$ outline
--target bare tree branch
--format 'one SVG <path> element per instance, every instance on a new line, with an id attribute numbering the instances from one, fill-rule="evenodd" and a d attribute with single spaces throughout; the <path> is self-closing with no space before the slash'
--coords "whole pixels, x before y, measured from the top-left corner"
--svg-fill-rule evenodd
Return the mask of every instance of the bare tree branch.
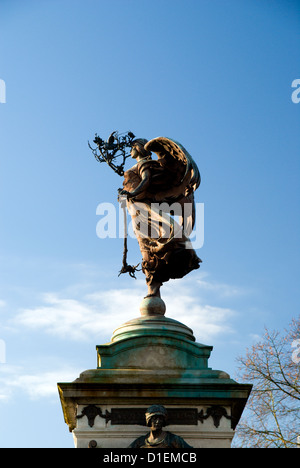
<path id="1" fill-rule="evenodd" d="M 254 344 L 251 349 L 246 351 L 246 356 L 238 358 L 240 372 L 242 380 L 253 383 L 253 389 L 241 421 L 237 428 L 233 445 L 243 447 L 276 447 L 289 448 L 297 446 L 297 437 L 300 433 L 300 410 L 299 406 L 300 394 L 300 363 L 294 362 L 292 358 L 292 344 L 293 340 L 300 338 L 300 318 L 293 319 L 290 325 L 290 329 L 282 336 L 278 331 L 270 331 L 266 329 L 262 340 Z"/>

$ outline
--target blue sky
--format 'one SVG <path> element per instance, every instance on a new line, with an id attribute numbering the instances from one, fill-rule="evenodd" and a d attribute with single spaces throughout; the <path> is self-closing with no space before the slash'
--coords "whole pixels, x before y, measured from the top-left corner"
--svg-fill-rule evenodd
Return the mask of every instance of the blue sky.
<path id="1" fill-rule="evenodd" d="M 97 204 L 107 202 L 117 205 L 116 193 L 123 181 L 107 167 L 96 162 L 87 146 L 96 132 L 105 139 L 113 130 L 134 132 L 137 136 L 150 139 L 160 135 L 175 138 L 187 148 L 199 166 L 203 182 L 196 193 L 196 201 L 204 204 L 204 246 L 196 252 L 204 260 L 200 270 L 163 286 L 162 294 L 167 306 L 167 314 L 191 326 L 198 341 L 214 346 L 210 366 L 228 372 L 237 380 L 235 359 L 262 334 L 265 327 L 283 330 L 299 312 L 299 148 L 299 104 L 293 104 L 291 83 L 299 77 L 299 2 L 284 0 L 186 0 L 0 0 L 0 78 L 6 83 L 6 103 L 0 103 L 0 337 L 6 355 L 0 364 L 0 447 L 73 447 L 72 437 L 64 423 L 55 382 L 75 380 L 82 370 L 96 367 L 96 345 L 109 341 L 115 327 L 139 315 L 138 308 L 145 291 L 144 277 L 140 272 L 137 280 L 118 275 L 122 259 L 122 239 L 100 239 L 96 236 Z M 136 241 L 129 239 L 129 262 L 134 264 L 141 260 Z"/>

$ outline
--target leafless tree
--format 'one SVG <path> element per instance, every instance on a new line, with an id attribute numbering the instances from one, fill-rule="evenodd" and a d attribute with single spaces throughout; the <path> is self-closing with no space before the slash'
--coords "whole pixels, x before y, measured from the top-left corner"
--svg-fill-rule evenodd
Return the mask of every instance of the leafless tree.
<path id="1" fill-rule="evenodd" d="M 265 329 L 264 335 L 260 341 L 255 343 L 250 350 L 247 350 L 245 357 L 238 357 L 240 375 L 243 381 L 254 385 L 243 416 L 237 428 L 233 446 L 248 448 L 297 448 L 297 438 L 300 434 L 300 385 L 299 381 L 300 373 L 300 317 L 291 321 L 289 328 L 282 333 Z"/>

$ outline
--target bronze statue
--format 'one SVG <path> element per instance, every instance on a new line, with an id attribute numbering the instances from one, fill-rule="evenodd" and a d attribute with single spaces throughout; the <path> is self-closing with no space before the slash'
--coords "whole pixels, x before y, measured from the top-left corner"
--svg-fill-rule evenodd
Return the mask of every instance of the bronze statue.
<path id="1" fill-rule="evenodd" d="M 107 142 L 96 136 L 94 141 L 100 150 L 99 156 L 96 149 L 91 148 L 95 156 L 100 162 L 106 161 L 114 171 L 120 175 L 124 175 L 123 189 L 119 189 L 119 200 L 123 206 L 127 203 L 127 209 L 131 216 L 134 232 L 138 241 L 142 256 L 142 270 L 145 274 L 148 291 L 147 297 L 155 296 L 160 298 L 160 287 L 170 279 L 181 278 L 200 266 L 201 260 L 196 254 L 189 239 L 195 222 L 195 213 L 194 192 L 200 185 L 200 174 L 196 164 L 191 156 L 181 144 L 169 138 L 161 137 L 155 138 L 149 141 L 141 138 L 136 138 L 132 132 L 128 132 L 125 136 L 119 137 L 117 132 L 113 132 Z M 122 273 L 128 272 L 134 278 L 137 266 L 133 267 L 127 264 L 127 239 L 125 239 Z M 136 164 L 124 173 L 124 167 L 127 156 L 125 150 L 126 146 L 131 148 L 131 157 L 136 160 Z M 123 163 L 117 166 L 114 162 L 118 155 L 123 157 Z M 156 153 L 158 159 L 152 159 L 151 152 Z M 175 221 L 175 216 L 179 216 L 179 222 Z"/>
<path id="2" fill-rule="evenodd" d="M 146 425 L 150 427 L 150 431 L 144 436 L 138 438 L 130 444 L 129 448 L 146 448 L 150 449 L 153 448 L 193 448 L 185 442 L 183 438 L 162 429 L 166 425 L 167 419 L 167 411 L 163 406 L 159 405 L 151 405 L 148 409 L 145 415 L 146 419 Z"/>
<path id="3" fill-rule="evenodd" d="M 201 261 L 192 248 L 188 237 L 193 229 L 195 219 L 194 192 L 200 183 L 200 176 L 197 166 L 191 157 L 181 145 L 173 140 L 166 138 L 160 137 L 149 141 L 142 139 L 136 139 L 132 141 L 131 155 L 137 162 L 133 167 L 124 173 L 124 188 L 118 192 L 127 198 L 127 208 L 132 217 L 134 230 L 142 253 L 142 269 L 145 275 L 148 288 L 148 296 L 160 296 L 160 288 L 162 284 L 172 278 L 182 278 L 191 271 L 198 268 Z M 170 212 L 174 211 L 182 218 L 179 225 Z M 157 153 L 158 159 L 154 161 L 151 156 L 151 151 Z"/>

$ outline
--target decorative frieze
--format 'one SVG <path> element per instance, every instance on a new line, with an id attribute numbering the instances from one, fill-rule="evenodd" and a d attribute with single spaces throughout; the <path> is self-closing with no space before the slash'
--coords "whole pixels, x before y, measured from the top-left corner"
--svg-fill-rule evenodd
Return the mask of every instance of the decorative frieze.
<path id="1" fill-rule="evenodd" d="M 90 427 L 94 426 L 96 415 L 105 420 L 106 423 L 110 422 L 112 426 L 119 425 L 137 425 L 144 426 L 146 425 L 145 416 L 146 408 L 113 408 L 109 411 L 107 410 L 103 413 L 100 407 L 94 404 L 90 404 L 83 408 L 80 415 L 76 415 L 77 419 L 80 419 L 86 416 Z M 225 407 L 217 405 L 213 405 L 203 410 L 202 408 L 199 412 L 196 408 L 168 408 L 168 420 L 167 425 L 197 425 L 199 420 L 203 424 L 210 416 L 213 420 L 214 426 L 218 428 L 223 417 L 229 420 L 232 420 Z"/>

